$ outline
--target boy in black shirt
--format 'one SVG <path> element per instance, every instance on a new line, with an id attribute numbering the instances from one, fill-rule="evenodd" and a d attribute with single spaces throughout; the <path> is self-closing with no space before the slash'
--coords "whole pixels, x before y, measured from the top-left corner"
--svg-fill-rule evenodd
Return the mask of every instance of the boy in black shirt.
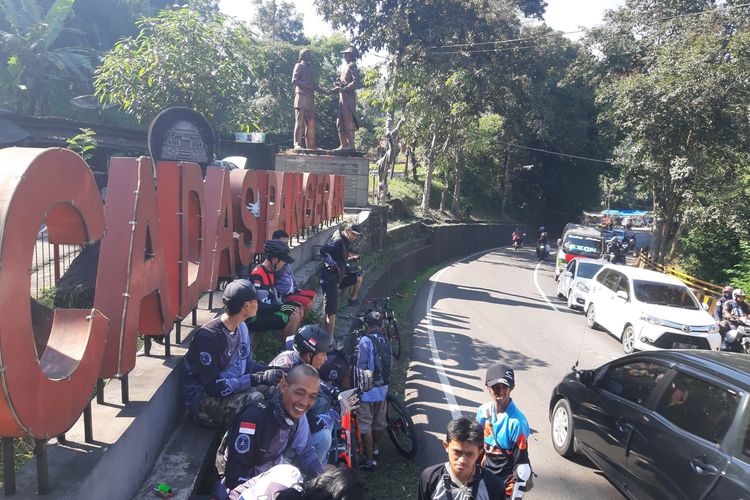
<path id="1" fill-rule="evenodd" d="M 450 422 L 447 429 L 446 439 L 443 444 L 448 456 L 448 462 L 426 468 L 421 475 L 418 493 L 418 500 L 502 500 L 506 498 L 504 485 L 495 475 L 488 473 L 477 463 L 482 449 L 484 436 L 482 428 L 476 423 L 465 417 L 461 417 Z"/>

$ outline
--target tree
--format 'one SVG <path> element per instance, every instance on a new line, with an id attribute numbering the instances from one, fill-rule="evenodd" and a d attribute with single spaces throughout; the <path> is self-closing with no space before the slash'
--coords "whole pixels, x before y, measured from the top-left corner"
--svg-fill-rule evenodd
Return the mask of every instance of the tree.
<path id="1" fill-rule="evenodd" d="M 645 0 L 629 0 L 625 7 L 611 14 L 604 28 L 593 34 L 588 44 L 604 52 L 597 69 L 601 79 L 598 100 L 606 110 L 605 117 L 619 130 L 617 160 L 626 174 L 653 192 L 657 226 L 651 250 L 652 257 L 660 261 L 678 256 L 680 240 L 686 232 L 686 221 L 706 225 L 715 213 L 723 214 L 722 223 L 748 234 L 747 212 L 744 208 L 744 184 L 726 179 L 746 179 L 749 167 L 747 153 L 750 128 L 750 83 L 747 79 L 750 41 L 748 8 L 741 7 L 725 10 L 712 9 L 714 2 L 695 0 L 666 4 Z M 624 61 L 619 52 L 624 47 L 631 52 Z M 613 33 L 625 42 L 613 46 Z"/>
<path id="2" fill-rule="evenodd" d="M 292 4 L 283 0 L 251 0 L 256 12 L 250 26 L 259 34 L 262 39 L 287 42 L 296 45 L 305 45 L 309 42 L 303 32 L 303 19 Z"/>
<path id="3" fill-rule="evenodd" d="M 87 88 L 93 69 L 94 52 L 84 46 L 60 43 L 60 39 L 65 30 L 65 22 L 71 15 L 75 0 L 55 0 L 46 12 L 42 11 L 35 0 L 1 0 L 0 5 L 6 16 L 5 26 L 8 31 L 0 31 L 0 102 L 15 107 L 17 112 L 34 115 L 46 112 L 51 95 L 59 88 Z"/>
<path id="4" fill-rule="evenodd" d="M 157 17 L 139 20 L 140 32 L 137 37 L 120 40 L 104 57 L 96 73 L 94 84 L 100 99 L 119 105 L 126 112 L 135 115 L 139 121 L 149 119 L 165 108 L 171 106 L 187 106 L 202 114 L 219 130 L 228 131 L 253 123 L 249 110 L 249 99 L 253 95 L 256 84 L 248 54 L 252 53 L 253 43 L 250 33 L 243 25 L 214 12 L 204 14 L 188 9 L 162 11 Z"/>

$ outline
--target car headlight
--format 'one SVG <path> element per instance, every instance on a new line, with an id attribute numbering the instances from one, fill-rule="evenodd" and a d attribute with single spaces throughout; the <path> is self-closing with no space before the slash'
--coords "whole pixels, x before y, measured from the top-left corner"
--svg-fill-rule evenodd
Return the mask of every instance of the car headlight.
<path id="1" fill-rule="evenodd" d="M 664 320 L 646 313 L 642 313 L 640 317 L 640 319 L 650 324 L 655 325 L 662 325 L 664 324 Z"/>
<path id="2" fill-rule="evenodd" d="M 585 283 L 579 282 L 577 283 L 576 284 L 576 288 L 584 293 L 588 293 L 589 292 L 589 288 L 588 287 Z"/>
<path id="3" fill-rule="evenodd" d="M 708 330 L 707 330 L 709 334 L 714 334 L 719 333 L 719 328 L 718 324 L 714 324 L 710 326 L 709 326 Z"/>

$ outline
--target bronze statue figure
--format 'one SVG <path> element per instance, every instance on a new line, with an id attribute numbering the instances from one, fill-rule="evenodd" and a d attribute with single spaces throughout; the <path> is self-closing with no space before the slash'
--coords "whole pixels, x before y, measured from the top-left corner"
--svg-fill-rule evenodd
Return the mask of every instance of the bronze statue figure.
<path id="1" fill-rule="evenodd" d="M 318 86 L 310 66 L 310 51 L 307 49 L 302 49 L 299 54 L 299 60 L 293 69 L 292 82 L 295 86 L 295 93 L 294 106 L 295 112 L 294 145 L 294 149 L 316 149 L 315 143 L 314 92 L 323 90 Z M 302 144 L 303 135 L 305 140 L 304 148 Z"/>
<path id="2" fill-rule="evenodd" d="M 355 131 L 360 127 L 356 115 L 356 90 L 361 87 L 361 77 L 356 62 L 359 55 L 357 49 L 352 46 L 342 52 L 346 63 L 342 71 L 339 83 L 331 90 L 339 92 L 339 106 L 337 118 L 337 126 L 340 142 L 339 150 L 354 150 L 354 145 Z"/>

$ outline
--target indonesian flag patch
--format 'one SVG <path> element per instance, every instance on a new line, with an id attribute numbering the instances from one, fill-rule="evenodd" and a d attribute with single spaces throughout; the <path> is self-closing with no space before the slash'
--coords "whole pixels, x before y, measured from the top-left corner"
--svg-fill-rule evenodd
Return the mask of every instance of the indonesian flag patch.
<path id="1" fill-rule="evenodd" d="M 315 338 L 311 338 L 310 337 L 309 342 L 313 347 L 316 347 L 317 343 L 317 340 Z"/>
<path id="2" fill-rule="evenodd" d="M 256 424 L 254 423 L 245 422 L 241 422 L 239 426 L 239 433 L 243 434 L 254 435 L 255 433 L 256 428 Z"/>

